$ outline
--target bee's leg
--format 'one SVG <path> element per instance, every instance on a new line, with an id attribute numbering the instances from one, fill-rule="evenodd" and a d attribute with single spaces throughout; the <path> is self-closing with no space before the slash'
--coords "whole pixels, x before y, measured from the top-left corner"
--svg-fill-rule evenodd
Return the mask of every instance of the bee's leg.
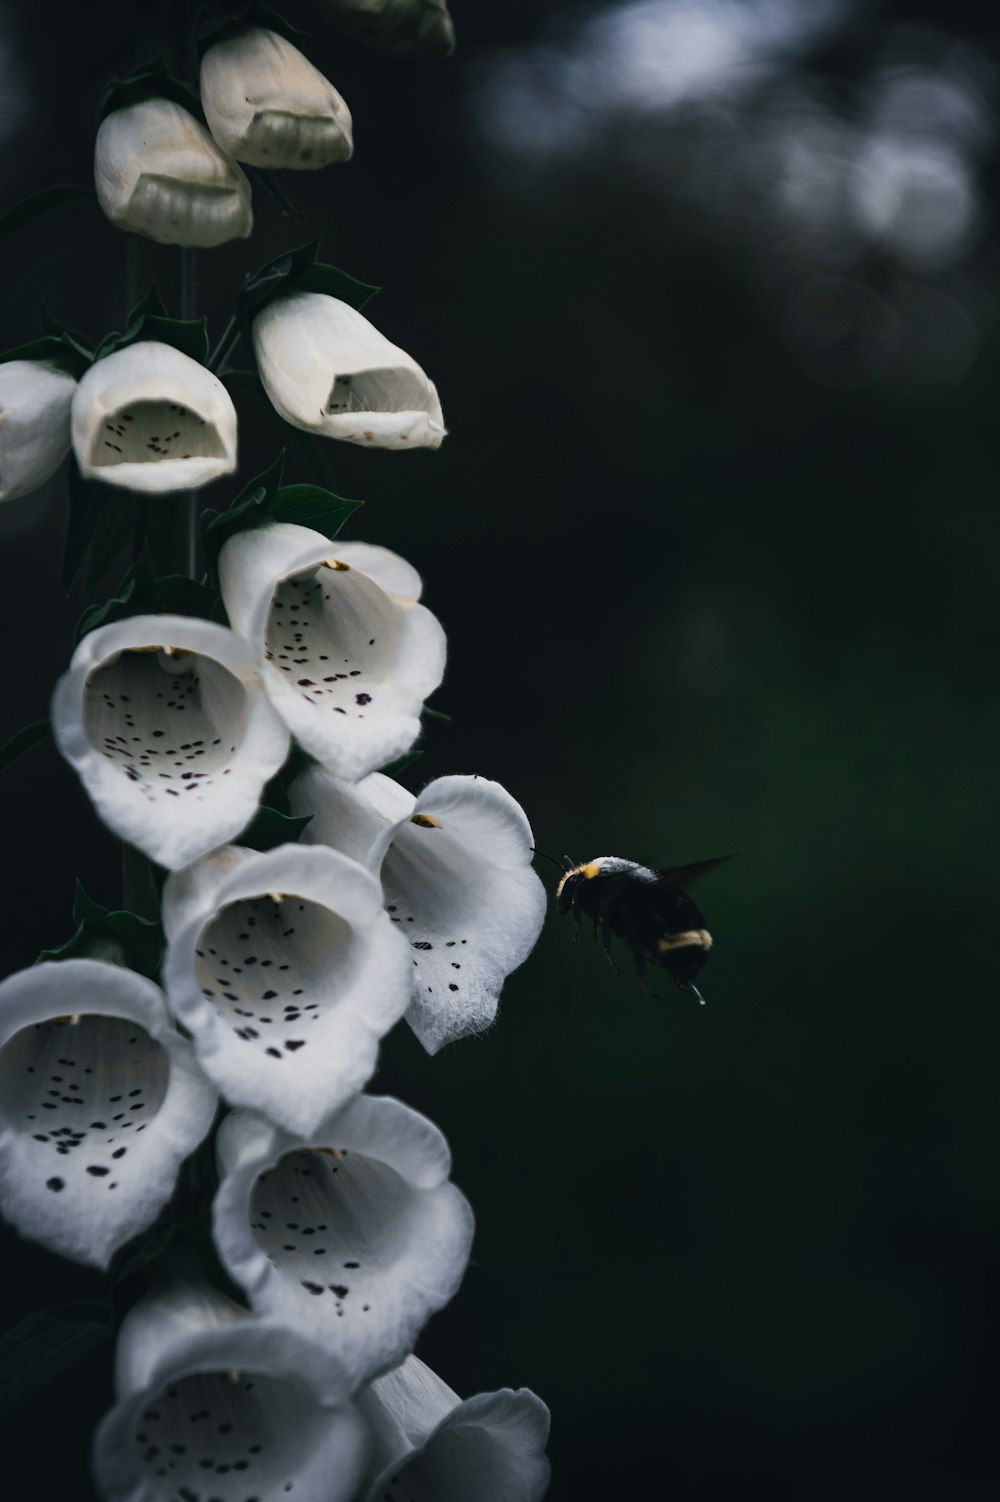
<path id="1" fill-rule="evenodd" d="M 645 959 L 641 951 L 637 949 L 633 952 L 635 969 L 641 988 L 646 996 L 652 999 L 661 1000 L 662 998 L 650 991 L 648 985 L 646 977 Z"/>
<path id="2" fill-rule="evenodd" d="M 603 948 L 609 962 L 617 974 L 622 974 L 614 959 L 611 952 L 612 931 L 608 923 L 602 924 L 602 938 Z"/>

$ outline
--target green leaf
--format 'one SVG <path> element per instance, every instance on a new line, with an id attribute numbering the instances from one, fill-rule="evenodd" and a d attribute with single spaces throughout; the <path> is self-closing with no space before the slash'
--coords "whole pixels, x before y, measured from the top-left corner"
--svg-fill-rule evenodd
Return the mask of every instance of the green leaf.
<path id="1" fill-rule="evenodd" d="M 311 822 L 313 815 L 297 816 L 286 815 L 271 807 L 261 806 L 251 822 L 234 843 L 262 852 L 270 850 L 282 844 L 297 842 L 306 826 Z"/>
<path id="2" fill-rule="evenodd" d="M 148 542 L 144 542 L 139 557 L 125 575 L 115 596 L 100 606 L 94 605 L 86 610 L 78 623 L 75 640 L 79 642 L 82 637 L 101 626 L 141 614 L 172 614 L 211 620 L 217 616 L 219 600 L 216 589 L 181 575 L 156 576 Z"/>
<path id="3" fill-rule="evenodd" d="M 99 1301 L 80 1301 L 51 1307 L 31 1314 L 7 1331 L 0 1339 L 0 1420 L 9 1417 L 23 1401 L 90 1351 L 113 1340 L 113 1331 L 106 1305 Z"/>
<path id="4" fill-rule="evenodd" d="M 270 7 L 252 0 L 210 0 L 203 10 L 197 33 L 199 55 L 216 42 L 237 34 L 248 26 L 262 27 L 282 35 L 299 48 L 308 38 L 309 33 L 295 27 Z"/>
<path id="5" fill-rule="evenodd" d="M 132 530 L 132 510 L 129 497 L 118 488 L 83 479 L 75 463 L 71 463 L 69 474 L 69 510 L 63 560 L 62 587 L 68 593 L 79 576 L 83 589 L 91 589 L 118 557 L 130 539 Z"/>
<path id="6" fill-rule="evenodd" d="M 423 715 L 431 719 L 447 722 L 451 722 L 452 716 L 429 706 L 425 705 L 423 711 Z"/>
<path id="7" fill-rule="evenodd" d="M 155 98 L 169 99 L 185 108 L 203 125 L 205 120 L 198 94 L 179 80 L 172 77 L 162 56 L 157 56 L 123 78 L 110 80 L 102 94 L 98 109 L 99 122 L 114 111 Z"/>
<path id="8" fill-rule="evenodd" d="M 382 775 L 396 779 L 399 775 L 424 754 L 423 749 L 416 749 L 379 769 Z"/>
<path id="9" fill-rule="evenodd" d="M 202 519 L 202 540 L 210 569 L 217 571 L 219 553 L 227 540 L 237 533 L 251 528 L 278 523 L 292 523 L 313 529 L 332 539 L 362 502 L 340 497 L 320 486 L 309 484 L 280 486 L 284 463 L 284 449 L 269 470 L 252 480 L 226 512 L 205 512 Z"/>
<path id="10" fill-rule="evenodd" d="M 59 335 L 47 334 L 0 353 L 0 364 L 16 360 L 27 360 L 44 361 L 55 364 L 78 380 L 92 363 L 92 355 L 88 347 L 79 345 L 74 337 L 66 331 Z"/>
<path id="11" fill-rule="evenodd" d="M 47 718 L 32 723 L 24 727 L 7 740 L 0 748 L 0 774 L 4 773 L 25 754 L 51 737 L 51 724 Z"/>
<path id="12" fill-rule="evenodd" d="M 41 951 L 36 963 L 85 957 L 105 959 L 113 963 L 123 964 L 154 981 L 158 979 L 164 946 L 163 930 L 159 921 L 147 919 L 127 910 L 110 910 L 91 900 L 78 879 L 73 908 L 73 917 L 77 924 L 76 932 L 63 945 Z"/>
<path id="13" fill-rule="evenodd" d="M 31 222 L 58 208 L 85 201 L 96 201 L 96 192 L 92 184 L 57 183 L 28 195 L 0 216 L 0 242 L 7 239 Z"/>
<path id="14" fill-rule="evenodd" d="M 363 503 L 359 501 L 342 498 L 315 484 L 299 484 L 280 488 L 273 497 L 268 509 L 268 520 L 275 522 L 292 523 L 313 529 L 332 539 L 336 536 L 345 522 Z"/>
<path id="15" fill-rule="evenodd" d="M 247 276 L 237 302 L 237 317 L 245 334 L 249 336 L 253 320 L 262 309 L 277 296 L 301 290 L 322 292 L 346 302 L 359 311 L 380 289 L 376 286 L 362 282 L 339 269 L 315 261 L 321 240 L 317 239 L 285 253 Z"/>
<path id="16" fill-rule="evenodd" d="M 107 334 L 97 348 L 94 358 L 99 360 L 141 340 L 150 340 L 170 345 L 202 364 L 208 364 L 209 346 L 206 317 L 186 320 L 169 317 L 157 288 L 153 286 L 142 301 L 131 310 L 124 333 L 114 332 Z"/>

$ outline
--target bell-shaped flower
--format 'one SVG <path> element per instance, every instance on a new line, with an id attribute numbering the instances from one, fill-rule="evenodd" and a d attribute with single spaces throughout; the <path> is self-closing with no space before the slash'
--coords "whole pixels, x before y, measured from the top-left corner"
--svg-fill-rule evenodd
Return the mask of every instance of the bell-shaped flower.
<path id="1" fill-rule="evenodd" d="M 287 1495 L 297 1502 L 354 1502 L 371 1447 L 366 1427 L 350 1399 L 351 1381 L 335 1355 L 282 1324 L 262 1321 L 207 1287 L 189 1282 L 143 1297 L 130 1311 L 120 1329 L 115 1362 L 116 1401 L 96 1432 L 93 1460 L 97 1486 L 108 1502 L 276 1502 Z"/>
<path id="2" fill-rule="evenodd" d="M 374 1381 L 358 1395 L 357 1403 L 373 1435 L 373 1459 L 367 1488 L 359 1502 L 382 1502 L 386 1499 L 432 1498 L 439 1502 L 539 1502 L 548 1487 L 551 1471 L 545 1453 L 551 1421 L 548 1408 L 530 1389 L 504 1389 L 463 1400 L 417 1357 L 411 1355 L 401 1366 Z"/>
<path id="3" fill-rule="evenodd" d="M 313 0 L 315 9 L 335 27 L 365 45 L 393 56 L 409 58 L 421 58 L 448 55 L 454 48 L 454 29 L 445 0 Z"/>
<path id="4" fill-rule="evenodd" d="M 220 146 L 239 161 L 262 168 L 312 169 L 349 159 L 353 149 L 351 116 L 343 97 L 292 43 L 275 31 L 252 26 L 209 46 L 202 59 L 200 78 L 201 99 L 209 129 Z"/>
<path id="5" fill-rule="evenodd" d="M 0 501 L 16 498 L 35 490 L 51 477 L 70 451 L 70 411 L 76 383 L 73 377 L 53 362 L 42 360 L 11 360 L 0 365 Z"/>
<path id="6" fill-rule="evenodd" d="M 400 450 L 440 446 L 446 431 L 436 388 L 413 358 L 391 342 L 347 302 L 321 292 L 297 291 L 276 297 L 264 306 L 253 322 L 252 333 L 258 372 L 271 403 L 284 420 L 303 431 L 370 447 Z"/>
<path id="7" fill-rule="evenodd" d="M 213 1235 L 222 1261 L 236 1282 L 243 1286 L 255 1311 L 311 1333 L 361 1381 L 396 1365 L 408 1354 L 423 1323 L 455 1294 L 468 1260 L 473 1230 L 472 1210 L 458 1189 L 449 1182 L 450 1156 L 445 1138 L 431 1122 L 394 1099 L 361 1095 L 307 1136 L 291 1136 L 246 1113 L 235 1112 L 223 1121 L 217 1140 L 221 1182 L 214 1204 Z"/>
<path id="8" fill-rule="evenodd" d="M 244 643 L 223 626 L 193 617 L 151 615 L 131 617 L 96 629 L 83 637 L 52 697 L 52 728 L 59 750 L 78 773 L 100 817 L 115 834 L 170 870 L 183 866 L 236 836 L 254 817 L 264 785 L 287 757 L 288 733 L 272 708 Z"/>
<path id="9" fill-rule="evenodd" d="M 167 98 L 151 98 L 110 112 L 101 123 L 95 141 L 95 184 L 100 207 L 114 225 L 163 243 L 208 249 L 250 234 L 252 228 L 251 189 L 244 173 L 186 108 Z"/>
<path id="10" fill-rule="evenodd" d="M 83 476 L 148 494 L 199 488 L 237 469 L 237 414 L 225 385 L 203 365 L 172 346 L 154 341 L 137 341 L 96 362 L 83 376 L 72 399 L 72 443 Z"/>
<path id="11" fill-rule="evenodd" d="M 307 1132 L 361 1088 L 375 1068 L 379 1040 L 402 1015 L 409 997 L 407 948 L 383 912 L 377 880 L 355 862 L 333 850 L 289 844 L 264 853 L 228 848 L 167 879 L 163 913 L 168 945 L 163 974 L 170 1006 L 191 1037 L 202 1068 L 229 1102 L 257 1110 L 292 1131 Z"/>
<path id="12" fill-rule="evenodd" d="M 387 912 L 411 945 L 413 991 L 407 1018 L 425 1048 L 432 1053 L 455 1038 L 484 1029 L 494 1020 L 504 979 L 527 957 L 540 933 L 546 910 L 546 891 L 531 865 L 534 838 L 522 808 L 500 784 L 478 776 L 448 776 L 433 781 L 416 797 L 382 774 L 374 773 L 354 785 L 336 780 L 320 767 L 308 767 L 289 792 L 294 812 L 314 815 L 303 837 L 344 851 L 380 875 Z"/>
<path id="13" fill-rule="evenodd" d="M 190 1046 L 174 1029 L 157 986 L 126 968 L 88 958 L 42 963 L 12 975 L 0 984 L 0 1211 L 24 1235 L 71 1259 L 106 1268 L 112 1253 L 153 1221 L 173 1193 L 178 1167 L 210 1130 L 217 1096 L 197 1066 Z"/>
<path id="14" fill-rule="evenodd" d="M 361 543 L 332 542 L 320 533 L 290 523 L 240 531 L 225 543 L 218 558 L 221 590 L 233 628 L 249 643 L 274 706 L 302 747 L 339 777 L 353 780 L 405 753 L 419 734 L 423 700 L 442 682 L 445 660 L 445 636 L 437 619 L 418 602 L 422 581 L 409 564 L 385 548 Z"/>

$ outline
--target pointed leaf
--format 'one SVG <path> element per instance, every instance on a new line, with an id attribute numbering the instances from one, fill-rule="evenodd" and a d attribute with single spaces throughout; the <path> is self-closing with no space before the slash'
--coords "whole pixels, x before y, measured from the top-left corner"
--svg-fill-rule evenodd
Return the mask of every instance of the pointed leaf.
<path id="1" fill-rule="evenodd" d="M 262 806 L 248 827 L 234 843 L 262 852 L 270 850 L 282 844 L 297 842 L 313 815 L 297 816 L 287 815 L 271 807 Z"/>
<path id="2" fill-rule="evenodd" d="M 216 42 L 224 39 L 248 26 L 262 27 L 281 35 L 298 47 L 309 38 L 309 33 L 295 27 L 271 7 L 252 0 L 213 0 L 204 8 L 197 32 L 199 55 Z"/>
<path id="3" fill-rule="evenodd" d="M 58 208 L 84 201 L 96 201 L 96 192 L 91 184 L 60 183 L 51 185 L 26 196 L 0 217 L 0 243 L 33 221 Z"/>
<path id="4" fill-rule="evenodd" d="M 47 718 L 27 725 L 10 737 L 0 748 L 0 775 L 4 772 L 25 754 L 51 737 L 51 723 Z"/>
<path id="5" fill-rule="evenodd" d="M 81 1301 L 56 1306 L 31 1314 L 0 1337 L 0 1419 L 5 1419 L 33 1393 L 90 1351 L 113 1340 L 113 1331 L 106 1305 L 98 1301 Z"/>
<path id="6" fill-rule="evenodd" d="M 77 628 L 76 641 L 101 626 L 139 614 L 169 614 L 211 619 L 216 615 L 219 601 L 217 591 L 185 576 L 178 575 L 156 576 L 148 544 L 144 542 L 141 553 L 124 578 L 116 595 L 101 606 L 92 606 L 83 614 Z"/>
<path id="7" fill-rule="evenodd" d="M 103 92 L 98 109 L 98 121 L 102 120 L 112 112 L 154 98 L 169 99 L 186 109 L 204 125 L 204 118 L 198 94 L 178 79 L 171 77 L 162 56 L 157 56 L 122 79 L 111 79 Z"/>
<path id="8" fill-rule="evenodd" d="M 77 928 L 72 937 L 59 947 L 41 951 L 37 963 L 83 957 L 104 959 L 112 963 L 123 964 L 154 981 L 158 978 L 163 949 L 163 933 L 160 921 L 147 919 L 127 910 L 112 911 L 91 900 L 78 880 L 73 909 Z"/>
<path id="9" fill-rule="evenodd" d="M 301 484 L 279 488 L 267 508 L 269 521 L 297 524 L 319 532 L 331 539 L 335 537 L 352 513 L 362 505 L 361 501 L 342 498 L 318 485 Z"/>
<path id="10" fill-rule="evenodd" d="M 245 333 L 248 337 L 255 316 L 276 296 L 301 290 L 322 292 L 346 302 L 359 311 L 381 288 L 362 282 L 340 269 L 315 261 L 321 240 L 317 239 L 292 250 L 259 268 L 246 279 L 237 300 L 237 316 Z"/>
<path id="11" fill-rule="evenodd" d="M 406 770 L 409 766 L 424 754 L 423 749 L 417 749 L 401 757 L 379 770 L 384 775 L 397 781 L 402 772 Z"/>

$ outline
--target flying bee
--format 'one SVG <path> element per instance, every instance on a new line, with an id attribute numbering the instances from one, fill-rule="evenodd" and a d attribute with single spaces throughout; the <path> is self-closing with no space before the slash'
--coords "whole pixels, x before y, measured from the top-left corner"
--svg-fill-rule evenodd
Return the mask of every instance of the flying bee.
<path id="1" fill-rule="evenodd" d="M 704 914 L 682 888 L 728 859 L 728 855 L 661 872 L 618 857 L 600 857 L 565 871 L 556 892 L 559 915 L 573 912 L 577 939 L 584 914 L 593 920 L 595 940 L 599 934 L 611 965 L 618 970 L 611 952 L 612 937 L 619 937 L 632 951 L 635 969 L 644 992 L 651 996 L 646 979 L 646 963 L 662 966 L 677 986 L 705 1003 L 693 981 L 708 959 L 713 942 Z"/>

